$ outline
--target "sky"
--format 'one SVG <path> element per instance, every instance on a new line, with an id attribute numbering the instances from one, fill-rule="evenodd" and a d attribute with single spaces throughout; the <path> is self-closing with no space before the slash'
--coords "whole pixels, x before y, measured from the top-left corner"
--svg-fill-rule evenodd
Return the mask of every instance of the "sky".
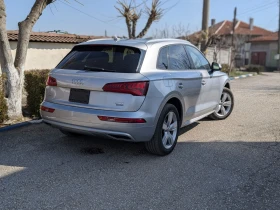
<path id="1" fill-rule="evenodd" d="M 42 15 L 35 25 L 32 31 L 39 31 L 43 32 L 57 30 L 67 31 L 69 33 L 84 35 L 104 35 L 106 30 L 109 36 L 117 35 L 120 36 L 127 35 L 127 31 L 124 19 L 120 17 L 118 12 L 115 7 L 117 0 L 77 0 L 81 3 L 78 3 L 74 0 L 56 0 L 56 2 L 50 5 L 44 10 Z M 216 19 L 216 23 L 225 20 L 232 20 L 234 8 L 237 7 L 237 19 L 248 23 L 250 17 L 254 18 L 254 25 L 273 31 L 278 30 L 278 12 L 279 14 L 278 0 L 210 0 L 210 10 L 209 25 L 212 18 Z M 156 31 L 166 27 L 171 28 L 180 24 L 186 31 L 193 32 L 200 30 L 202 19 L 202 10 L 203 0 L 163 0 L 164 3 L 162 7 L 165 11 L 164 16 L 157 22 L 153 24 L 146 36 L 154 35 Z M 18 22 L 24 20 L 31 8 L 35 0 L 5 0 L 7 16 L 7 30 L 18 30 Z M 137 26 L 137 33 L 144 27 L 147 16 L 143 14 Z M 152 0 L 146 0 L 148 6 Z M 136 2 L 144 2 L 141 0 L 136 0 Z"/>

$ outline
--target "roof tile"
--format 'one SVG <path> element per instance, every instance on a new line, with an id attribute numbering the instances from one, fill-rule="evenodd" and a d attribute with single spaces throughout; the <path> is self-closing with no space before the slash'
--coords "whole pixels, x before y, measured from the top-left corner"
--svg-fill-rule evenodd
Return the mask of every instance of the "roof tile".
<path id="1" fill-rule="evenodd" d="M 278 41 L 278 32 L 268 35 L 257 37 L 250 40 L 250 42 L 267 42 L 274 41 Z"/>
<path id="2" fill-rule="evenodd" d="M 269 31 L 260 27 L 254 26 L 252 31 L 251 29 L 250 31 L 250 25 L 242 21 L 238 21 L 235 27 L 235 34 L 240 35 L 244 35 L 261 36 L 265 36 L 270 35 L 274 32 L 270 31 Z M 226 20 L 221 22 L 220 22 L 210 27 L 209 28 L 209 32 L 213 34 L 214 33 L 218 35 L 228 35 L 232 34 L 232 32 L 233 22 L 231 21 Z M 196 40 L 200 37 L 201 33 L 201 31 L 199 31 L 194 33 L 189 36 L 188 37 L 189 40 Z"/>
<path id="3" fill-rule="evenodd" d="M 30 41 L 33 42 L 42 42 L 61 43 L 71 43 L 75 44 L 87 41 L 93 39 L 103 38 L 105 37 L 99 36 L 88 36 L 84 35 L 66 34 L 49 33 L 37 32 L 31 32 Z M 18 39 L 18 31 L 8 31 L 8 37 L 9 41 L 17 41 Z"/>

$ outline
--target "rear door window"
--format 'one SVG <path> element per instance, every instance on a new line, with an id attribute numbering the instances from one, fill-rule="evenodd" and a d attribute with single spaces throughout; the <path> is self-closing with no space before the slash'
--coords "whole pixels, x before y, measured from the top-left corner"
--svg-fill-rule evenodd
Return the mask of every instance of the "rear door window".
<path id="1" fill-rule="evenodd" d="M 88 69 L 92 69 L 96 70 L 100 69 L 100 71 L 105 70 L 122 73 L 136 73 L 140 58 L 141 52 L 138 48 L 129 47 L 123 46 L 118 46 L 96 45 L 82 45 L 74 48 L 62 61 L 56 68 L 63 69 L 84 70 Z"/>
<path id="2" fill-rule="evenodd" d="M 187 52 L 189 53 L 194 65 L 196 69 L 202 69 L 211 70 L 209 63 L 206 58 L 202 55 L 203 54 L 196 49 L 195 48 L 190 46 L 186 46 Z"/>
<path id="3" fill-rule="evenodd" d="M 157 68 L 160 69 L 168 69 L 168 47 L 163 47 L 162 49 L 161 47 L 158 57 L 157 64 Z"/>
<path id="4" fill-rule="evenodd" d="M 191 69 L 191 63 L 189 59 L 187 54 L 183 45 L 173 45 L 169 46 L 169 69 L 176 70 L 184 70 Z"/>
<path id="5" fill-rule="evenodd" d="M 169 45 L 171 46 L 164 47 L 160 49 L 157 62 L 157 68 L 159 69 L 180 70 L 187 70 L 192 68 L 191 63 L 185 49 L 183 45 Z"/>

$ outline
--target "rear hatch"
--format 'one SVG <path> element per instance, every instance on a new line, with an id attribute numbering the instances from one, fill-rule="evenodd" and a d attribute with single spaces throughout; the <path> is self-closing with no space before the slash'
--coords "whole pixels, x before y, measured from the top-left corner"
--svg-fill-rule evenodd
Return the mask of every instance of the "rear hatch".
<path id="1" fill-rule="evenodd" d="M 114 111 L 137 111 L 143 103 L 147 92 L 149 83 L 146 77 L 139 73 L 138 69 L 140 68 L 142 59 L 145 51 L 141 49 L 126 46 L 112 45 L 81 45 L 75 47 L 50 74 L 47 83 L 45 101 L 71 106 Z"/>

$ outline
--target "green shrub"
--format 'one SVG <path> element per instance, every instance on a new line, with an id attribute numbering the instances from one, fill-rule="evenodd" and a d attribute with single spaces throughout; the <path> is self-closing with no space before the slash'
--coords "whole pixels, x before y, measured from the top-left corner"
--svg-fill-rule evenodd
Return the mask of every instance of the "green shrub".
<path id="1" fill-rule="evenodd" d="M 247 72 L 257 72 L 255 73 L 259 74 L 264 71 L 264 67 L 259 65 L 247 65 L 249 66 L 245 66 Z"/>
<path id="2" fill-rule="evenodd" d="M 30 114 L 35 117 L 40 117 L 40 104 L 42 103 L 44 96 L 45 89 L 46 83 L 47 78 L 50 71 L 51 70 L 31 70 L 25 72 L 25 89 L 27 93 L 27 108 Z"/>
<path id="3" fill-rule="evenodd" d="M 230 66 L 227 64 L 222 64 L 222 72 L 229 73 L 230 69 Z"/>
<path id="4" fill-rule="evenodd" d="M 2 75 L 0 75 L 0 123 L 1 123 L 8 119 L 7 112 L 8 110 L 4 94 L 4 76 Z"/>

